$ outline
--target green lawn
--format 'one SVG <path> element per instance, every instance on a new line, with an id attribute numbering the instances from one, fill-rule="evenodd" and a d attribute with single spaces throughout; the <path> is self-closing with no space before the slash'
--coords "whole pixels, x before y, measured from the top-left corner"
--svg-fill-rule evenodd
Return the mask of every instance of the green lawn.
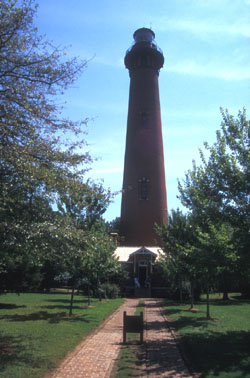
<path id="1" fill-rule="evenodd" d="M 22 294 L 19 296 L 15 294 L 0 295 L 0 377 L 17 378 L 43 377 L 47 370 L 54 367 L 64 356 L 78 344 L 80 340 L 96 327 L 112 312 L 124 301 L 120 299 L 99 302 L 97 299 L 92 300 L 91 307 L 87 308 L 87 298 L 82 296 L 76 296 L 75 299 L 72 318 L 68 316 L 68 311 L 70 296 L 69 294 Z"/>
<path id="2" fill-rule="evenodd" d="M 232 378 L 242 378 L 250 377 L 250 300 L 241 300 L 239 296 L 232 295 L 229 301 L 223 301 L 218 298 L 212 298 L 211 303 L 211 314 L 212 320 L 206 320 L 206 306 L 202 301 L 195 305 L 195 311 L 189 311 L 189 305 L 179 305 L 169 301 L 165 303 L 164 307 L 165 313 L 172 318 L 171 326 L 178 331 L 181 336 L 181 344 L 190 363 L 195 373 L 201 373 L 201 377 Z"/>

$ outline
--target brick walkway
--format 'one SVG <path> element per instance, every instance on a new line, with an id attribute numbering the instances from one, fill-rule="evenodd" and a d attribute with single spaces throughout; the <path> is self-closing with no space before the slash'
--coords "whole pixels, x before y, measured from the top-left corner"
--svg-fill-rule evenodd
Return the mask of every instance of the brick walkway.
<path id="1" fill-rule="evenodd" d="M 109 378 L 114 364 L 118 357 L 121 346 L 122 338 L 122 333 L 123 311 L 127 311 L 128 314 L 134 314 L 139 299 L 128 299 L 98 330 L 83 341 L 62 363 L 49 378 L 81 378 L 85 377 L 98 378 Z M 144 299 L 145 305 L 145 312 L 146 330 L 144 334 L 145 343 L 144 346 L 144 355 L 136 369 L 135 376 L 140 377 L 191 377 L 187 369 L 181 356 L 175 340 L 171 332 L 166 325 L 166 321 L 159 306 L 159 301 L 152 299 Z"/>
<path id="2" fill-rule="evenodd" d="M 146 322 L 146 369 L 147 373 L 143 376 L 148 377 L 187 377 L 191 377 L 178 348 L 176 341 L 172 333 L 167 326 L 166 320 L 163 315 L 162 310 L 159 306 L 159 301 L 151 299 L 145 300 L 146 310 L 145 318 Z"/>
<path id="3" fill-rule="evenodd" d="M 114 363 L 118 356 L 120 350 L 122 338 L 123 311 L 127 311 L 128 314 L 134 314 L 139 299 L 128 299 L 99 329 L 84 340 L 62 363 L 54 372 L 55 373 L 49 377 L 54 378 L 82 378 L 84 377 L 99 378 L 109 377 Z"/>

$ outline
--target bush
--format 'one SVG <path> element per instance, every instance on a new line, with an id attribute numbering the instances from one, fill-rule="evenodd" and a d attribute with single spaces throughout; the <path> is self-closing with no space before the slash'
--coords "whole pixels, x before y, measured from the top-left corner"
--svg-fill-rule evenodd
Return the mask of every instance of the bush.
<path id="1" fill-rule="evenodd" d="M 100 286 L 100 288 L 104 293 L 105 297 L 110 298 L 108 299 L 113 299 L 118 298 L 120 294 L 120 290 L 118 286 L 119 285 L 114 284 L 106 283 Z"/>
<path id="2" fill-rule="evenodd" d="M 168 289 L 168 293 L 166 297 L 167 298 L 178 301 L 180 300 L 180 290 L 179 288 L 175 288 L 173 287 Z M 190 298 L 190 294 L 188 289 L 186 288 L 188 287 L 183 287 L 182 290 L 182 300 L 188 300 Z"/>

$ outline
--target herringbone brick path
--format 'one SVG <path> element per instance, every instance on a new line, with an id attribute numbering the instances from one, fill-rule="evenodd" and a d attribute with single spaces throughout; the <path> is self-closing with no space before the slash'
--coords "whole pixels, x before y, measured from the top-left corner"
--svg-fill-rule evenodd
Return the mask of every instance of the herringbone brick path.
<path id="1" fill-rule="evenodd" d="M 134 314 L 139 299 L 128 299 L 112 316 L 93 334 L 86 338 L 83 342 L 79 344 L 75 351 L 72 352 L 55 371 L 51 378 L 82 378 L 84 377 L 99 378 L 109 377 L 114 363 L 118 356 L 122 340 L 123 311 L 127 311 L 128 314 Z"/>
<path id="2" fill-rule="evenodd" d="M 146 314 L 145 318 L 146 322 L 146 371 L 145 377 L 173 377 L 177 378 L 187 377 L 191 377 L 178 348 L 175 338 L 173 334 L 168 327 L 158 300 L 150 299 L 145 301 L 146 307 Z"/>
<path id="3" fill-rule="evenodd" d="M 83 341 L 63 362 L 49 378 L 81 378 L 85 377 L 98 378 L 109 378 L 114 364 L 118 357 L 121 346 L 122 338 L 122 333 L 123 311 L 127 311 L 128 315 L 134 313 L 139 300 L 137 299 L 130 299 L 118 309 L 98 330 Z M 159 306 L 159 301 L 152 299 L 143 299 L 145 303 L 145 312 L 146 330 L 144 334 L 144 358 L 136 368 L 134 376 L 139 377 L 174 377 L 176 378 L 187 377 L 191 378 L 179 351 L 174 336 L 167 326 L 166 321 Z"/>

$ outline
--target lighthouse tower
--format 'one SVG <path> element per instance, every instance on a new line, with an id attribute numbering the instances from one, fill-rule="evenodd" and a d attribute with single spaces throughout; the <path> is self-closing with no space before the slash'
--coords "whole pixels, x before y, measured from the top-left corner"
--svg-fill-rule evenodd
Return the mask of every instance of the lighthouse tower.
<path id="1" fill-rule="evenodd" d="M 167 208 L 164 161 L 160 105 L 158 79 L 160 69 L 163 65 L 164 61 L 163 53 L 154 41 L 155 35 L 152 29 L 142 28 L 135 31 L 134 36 L 134 43 L 125 56 L 125 66 L 129 70 L 130 80 L 129 105 L 128 111 L 126 145 L 121 210 L 121 234 L 123 238 L 122 246 L 159 246 L 159 241 L 154 228 L 156 224 L 167 223 Z"/>

